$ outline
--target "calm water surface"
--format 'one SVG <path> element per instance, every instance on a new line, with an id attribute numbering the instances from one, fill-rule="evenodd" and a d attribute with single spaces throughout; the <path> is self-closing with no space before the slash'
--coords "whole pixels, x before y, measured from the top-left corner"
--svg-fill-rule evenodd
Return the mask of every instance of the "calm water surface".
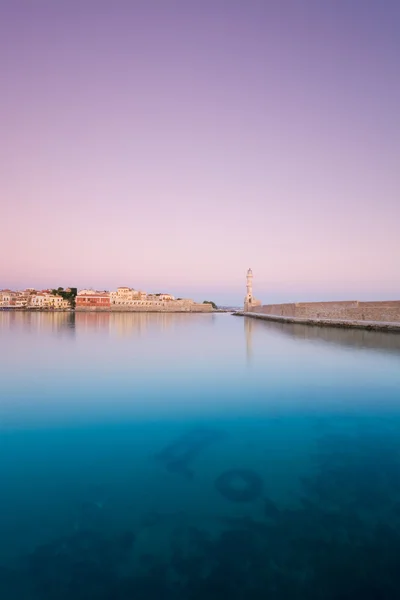
<path id="1" fill-rule="evenodd" d="M 400 598 L 400 335 L 318 328 L 237 318 L 230 315 L 142 314 L 40 314 L 0 312 L 0 597 L 4 600 L 37 599 L 145 600 L 289 599 L 393 599 Z"/>

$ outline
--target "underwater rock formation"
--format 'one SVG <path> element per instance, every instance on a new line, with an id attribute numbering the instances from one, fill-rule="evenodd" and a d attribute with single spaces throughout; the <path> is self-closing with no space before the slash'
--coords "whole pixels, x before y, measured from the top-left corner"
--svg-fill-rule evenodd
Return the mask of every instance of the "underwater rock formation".
<path id="1" fill-rule="evenodd" d="M 263 488 L 263 484 L 261 478 L 253 471 L 246 469 L 232 469 L 221 474 L 215 481 L 215 486 L 219 493 L 226 498 L 234 502 L 249 502 L 255 500 L 261 495 Z"/>
<path id="2" fill-rule="evenodd" d="M 263 495 L 262 479 L 252 470 L 234 469 L 221 474 L 214 484 L 224 497 L 237 504 L 217 516 L 211 512 L 210 521 L 188 514 L 182 519 L 178 514 L 150 512 L 133 532 L 129 529 L 107 535 L 98 531 L 79 531 L 70 536 L 62 536 L 38 548 L 15 568 L 0 568 L 0 600 L 251 600 L 392 600 L 400 598 L 400 457 L 391 441 L 355 436 L 339 436 L 325 436 L 320 439 L 311 474 L 303 479 L 299 498 L 297 489 L 292 506 L 278 505 Z M 183 462 L 200 448 L 200 434 L 196 434 L 191 443 L 187 437 L 161 452 L 167 464 L 180 456 Z M 159 554 L 156 540 L 159 531 L 165 543 L 165 554 Z M 141 547 L 141 534 L 146 543 Z"/>
<path id="3" fill-rule="evenodd" d="M 302 478 L 302 484 L 309 497 L 332 508 L 338 508 L 356 511 L 366 511 L 372 514 L 393 507 L 400 498 L 400 458 L 398 442 L 391 436 L 383 437 L 365 432 L 361 435 L 345 435 L 333 434 L 322 436 L 318 442 L 318 451 L 315 457 L 318 465 L 318 473 L 310 478 Z"/>
<path id="4" fill-rule="evenodd" d="M 214 443 L 225 437 L 221 431 L 205 428 L 197 428 L 184 434 L 160 451 L 155 457 L 164 467 L 167 471 L 179 474 L 187 478 L 192 478 L 194 474 L 193 469 L 193 462 L 202 451 Z"/>
<path id="5" fill-rule="evenodd" d="M 135 539 L 134 533 L 130 531 L 124 532 L 116 537 L 108 538 L 94 532 L 86 531 L 67 537 L 63 537 L 50 543 L 39 546 L 28 558 L 27 569 L 24 578 L 30 583 L 34 596 L 43 600 L 67 599 L 72 598 L 79 600 L 90 598 L 101 600 L 112 597 L 119 584 L 119 567 L 129 558 Z"/>
<path id="6" fill-rule="evenodd" d="M 88 600 L 231 600 L 302 600 L 351 600 L 358 597 L 364 600 L 391 600 L 400 597 L 400 529 L 381 523 L 367 528 L 358 516 L 339 510 L 332 513 L 317 503 L 305 500 L 298 508 L 276 507 L 278 511 L 268 509 L 265 521 L 250 517 L 226 518 L 221 520 L 222 530 L 211 533 L 190 525 L 175 530 L 167 537 L 170 548 L 169 558 L 162 559 L 155 555 L 137 556 L 136 565 L 140 563 L 139 573 L 133 561 L 128 562 L 126 570 L 120 567 L 131 554 L 135 542 L 135 534 L 129 530 L 110 537 L 90 532 L 82 532 L 38 547 L 30 557 L 27 567 L 18 574 L 0 567 L 0 587 L 2 600 Z M 22 593 L 18 580 L 26 586 Z"/>

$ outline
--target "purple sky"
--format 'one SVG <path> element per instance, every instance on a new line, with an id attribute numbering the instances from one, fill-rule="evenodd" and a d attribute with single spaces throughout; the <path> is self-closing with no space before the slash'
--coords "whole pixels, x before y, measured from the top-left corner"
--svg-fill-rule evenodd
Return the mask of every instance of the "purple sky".
<path id="1" fill-rule="evenodd" d="M 264 301 L 400 298 L 400 2 L 385 0 L 142 0 L 0 0 L 0 182 L 1 216 L 0 287 L 90 286 L 111 289 L 119 285 L 238 304 L 244 297 L 246 268 L 254 268 L 254 293 Z"/>

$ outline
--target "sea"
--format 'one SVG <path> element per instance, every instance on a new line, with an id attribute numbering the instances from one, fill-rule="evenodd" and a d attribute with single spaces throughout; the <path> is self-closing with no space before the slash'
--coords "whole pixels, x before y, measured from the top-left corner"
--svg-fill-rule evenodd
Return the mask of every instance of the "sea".
<path id="1" fill-rule="evenodd" d="M 2 311 L 0 319 L 0 600 L 379 600 L 400 599 L 400 334 L 282 324 L 228 314 L 61 313 Z"/>

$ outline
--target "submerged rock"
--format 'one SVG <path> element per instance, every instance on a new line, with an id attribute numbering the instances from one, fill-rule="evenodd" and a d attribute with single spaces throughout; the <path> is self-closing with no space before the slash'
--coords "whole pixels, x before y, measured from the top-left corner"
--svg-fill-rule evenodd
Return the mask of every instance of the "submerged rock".
<path id="1" fill-rule="evenodd" d="M 192 464 L 201 452 L 209 446 L 225 437 L 224 433 L 218 430 L 200 427 L 188 432 L 179 437 L 156 454 L 155 458 L 164 465 L 165 469 L 169 472 L 176 473 L 190 479 L 194 476 Z"/>

